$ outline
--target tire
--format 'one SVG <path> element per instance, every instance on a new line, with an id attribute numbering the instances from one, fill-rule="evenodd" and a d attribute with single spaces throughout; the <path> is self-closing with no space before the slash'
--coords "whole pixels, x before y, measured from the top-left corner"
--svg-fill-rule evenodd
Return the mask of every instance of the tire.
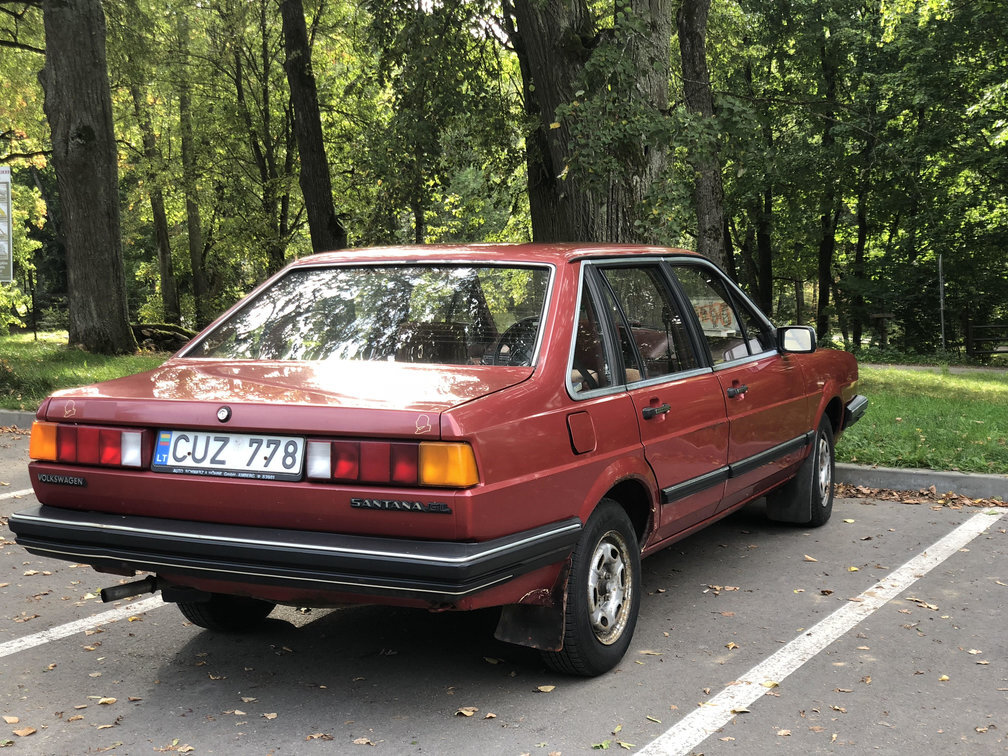
<path id="1" fill-rule="evenodd" d="M 767 496 L 767 516 L 773 520 L 796 523 L 803 526 L 820 527 L 831 518 L 834 496 L 835 456 L 832 426 L 828 418 L 824 416 L 815 433 L 811 450 L 799 468 L 795 478 Z"/>
<path id="2" fill-rule="evenodd" d="M 186 619 L 198 626 L 210 630 L 231 633 L 249 632 L 260 626 L 276 605 L 272 602 L 252 598 L 222 594 L 212 594 L 210 600 L 199 602 L 178 602 L 177 606 Z"/>
<path id="3" fill-rule="evenodd" d="M 609 671 L 623 658 L 631 642 L 639 611 L 641 585 L 640 550 L 631 521 L 621 506 L 613 500 L 603 499 L 589 518 L 574 551 L 567 589 L 563 645 L 561 651 L 543 651 L 542 656 L 547 666 L 558 672 L 589 677 Z"/>
<path id="4" fill-rule="evenodd" d="M 806 462 L 809 466 L 810 488 L 811 517 L 807 525 L 814 527 L 821 527 L 831 518 L 834 496 L 835 460 L 834 441 L 831 422 L 824 416 L 817 430 L 812 449 Z"/>

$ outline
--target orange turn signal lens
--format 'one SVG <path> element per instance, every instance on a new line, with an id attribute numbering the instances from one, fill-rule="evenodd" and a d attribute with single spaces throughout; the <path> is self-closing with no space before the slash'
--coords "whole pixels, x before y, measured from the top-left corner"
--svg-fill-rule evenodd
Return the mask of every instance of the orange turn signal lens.
<path id="1" fill-rule="evenodd" d="M 39 421 L 33 421 L 30 437 L 29 457 L 34 460 L 56 461 L 58 457 L 57 450 L 57 424 Z"/>
<path id="2" fill-rule="evenodd" d="M 479 483 L 479 479 L 474 452 L 469 444 L 444 442 L 422 442 L 419 446 L 419 484 L 427 486 L 462 488 L 474 486 Z"/>

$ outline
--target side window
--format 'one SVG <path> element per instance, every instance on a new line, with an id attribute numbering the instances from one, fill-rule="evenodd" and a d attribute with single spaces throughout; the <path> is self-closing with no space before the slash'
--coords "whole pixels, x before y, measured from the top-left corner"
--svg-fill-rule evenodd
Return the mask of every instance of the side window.
<path id="1" fill-rule="evenodd" d="M 747 341 L 751 354 L 757 354 L 776 349 L 776 335 L 767 329 L 765 323 L 750 310 L 745 302 L 735 298 L 738 313 L 747 337 Z"/>
<path id="2" fill-rule="evenodd" d="M 773 348 L 773 339 L 756 316 L 746 310 L 738 311 L 722 280 L 712 273 L 698 266 L 678 266 L 676 270 L 676 275 L 697 316 L 710 353 L 712 364 L 716 365 L 763 352 Z"/>
<path id="3" fill-rule="evenodd" d="M 647 266 L 602 268 L 601 272 L 614 297 L 614 318 L 624 359 L 626 373 L 625 378 L 628 383 L 672 374 L 692 369 L 699 366 L 688 336 L 679 308 L 668 287 L 660 269 L 656 264 Z"/>
<path id="4" fill-rule="evenodd" d="M 608 363 L 602 337 L 599 313 L 587 286 L 583 286 L 574 340 L 570 377 L 570 382 L 576 393 L 607 387 L 611 385 L 612 372 Z"/>

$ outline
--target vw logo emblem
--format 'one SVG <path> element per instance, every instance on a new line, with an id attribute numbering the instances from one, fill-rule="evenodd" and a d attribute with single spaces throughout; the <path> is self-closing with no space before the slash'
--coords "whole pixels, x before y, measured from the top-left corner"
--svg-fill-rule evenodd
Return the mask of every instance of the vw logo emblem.
<path id="1" fill-rule="evenodd" d="M 221 406 L 217 411 L 217 417 L 219 421 L 223 423 L 228 421 L 230 418 L 232 413 L 230 408 L 226 406 Z"/>

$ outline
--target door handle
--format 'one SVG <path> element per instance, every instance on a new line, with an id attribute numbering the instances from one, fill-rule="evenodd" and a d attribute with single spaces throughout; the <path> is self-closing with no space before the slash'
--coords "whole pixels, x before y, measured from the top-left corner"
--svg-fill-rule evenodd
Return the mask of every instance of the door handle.
<path id="1" fill-rule="evenodd" d="M 646 420 L 652 419 L 659 415 L 667 414 L 671 410 L 671 406 L 667 402 L 657 407 L 647 407 L 643 408 L 641 413 L 643 418 Z"/>
<path id="2" fill-rule="evenodd" d="M 726 391 L 728 398 L 734 398 L 743 395 L 748 392 L 749 388 L 748 385 L 742 384 L 744 385 L 730 387 Z"/>

